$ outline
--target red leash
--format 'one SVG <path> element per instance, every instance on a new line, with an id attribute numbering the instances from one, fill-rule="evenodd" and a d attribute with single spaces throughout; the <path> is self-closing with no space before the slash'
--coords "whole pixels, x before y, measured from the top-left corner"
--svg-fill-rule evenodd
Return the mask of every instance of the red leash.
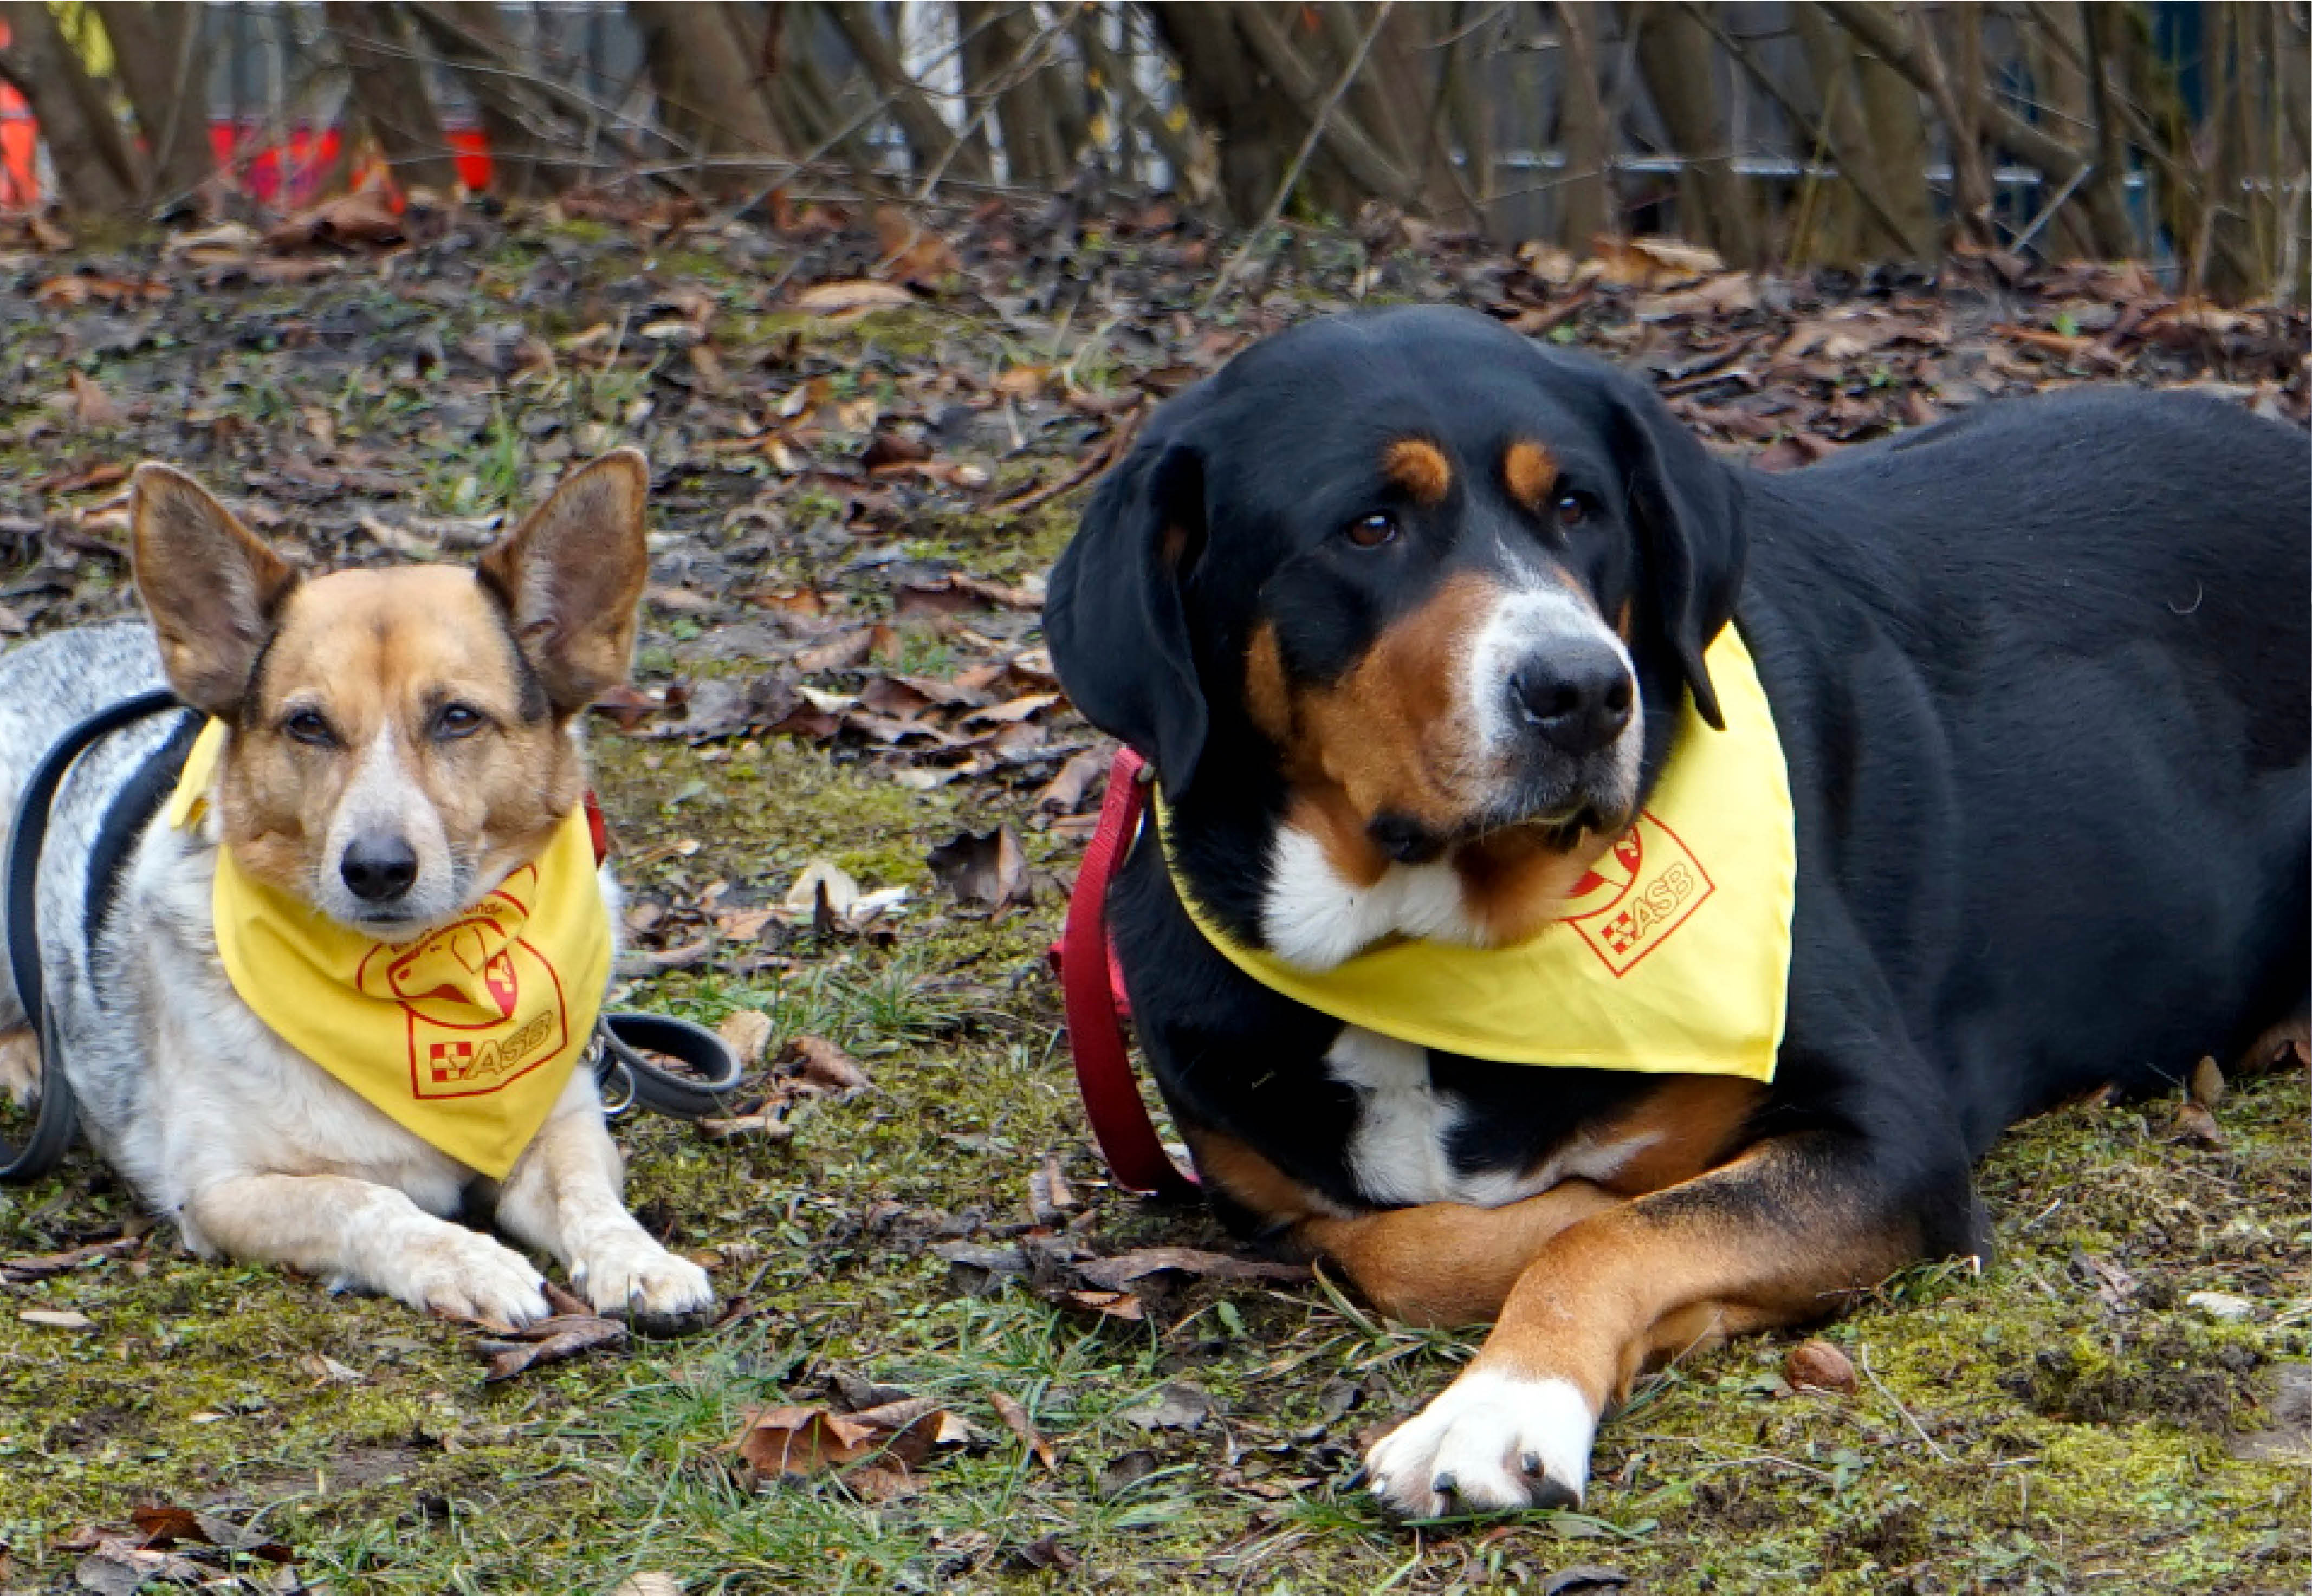
<path id="1" fill-rule="evenodd" d="M 1124 1031 L 1129 1007 L 1107 924 L 1107 899 L 1111 884 L 1140 826 L 1145 802 L 1143 759 L 1129 748 L 1121 748 L 1111 763 L 1099 818 L 1072 891 L 1063 938 L 1049 953 L 1061 979 L 1067 1026 L 1077 1083 L 1094 1136 L 1117 1184 L 1134 1192 L 1175 1199 L 1192 1197 L 1198 1190 L 1196 1175 L 1178 1166 L 1165 1149 L 1139 1092 Z"/>

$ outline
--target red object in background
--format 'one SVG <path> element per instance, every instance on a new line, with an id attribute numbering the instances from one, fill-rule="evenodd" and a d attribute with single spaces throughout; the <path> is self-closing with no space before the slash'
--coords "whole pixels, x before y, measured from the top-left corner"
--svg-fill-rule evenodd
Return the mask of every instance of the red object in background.
<path id="1" fill-rule="evenodd" d="M 37 159 L 38 132 L 28 104 L 9 86 L 0 83 L 0 208 L 31 209 L 38 197 Z M 8 44 L 10 36 L 7 24 L 0 22 L 0 47 Z"/>

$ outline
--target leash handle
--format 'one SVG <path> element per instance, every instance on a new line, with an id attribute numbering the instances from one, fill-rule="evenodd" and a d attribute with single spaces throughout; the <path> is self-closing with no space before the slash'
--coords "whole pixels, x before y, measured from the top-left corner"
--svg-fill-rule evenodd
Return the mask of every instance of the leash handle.
<path id="1" fill-rule="evenodd" d="M 53 1169 L 68 1149 L 76 1128 L 77 1104 L 63 1068 L 61 1042 L 45 998 L 39 950 L 37 888 L 41 850 L 52 804 L 73 765 L 90 746 L 119 728 L 182 705 L 172 689 L 153 689 L 108 706 L 76 725 L 44 755 L 23 787 L 8 837 L 4 876 L 6 938 L 11 979 L 25 1020 L 39 1040 L 41 1053 L 38 1102 L 32 1131 L 20 1148 L 0 1141 L 0 1184 L 28 1184 Z"/>
<path id="2" fill-rule="evenodd" d="M 1099 822 L 1073 887 L 1058 961 L 1068 1035 L 1078 1088 L 1097 1143 L 1117 1185 L 1140 1194 L 1185 1199 L 1198 1192 L 1197 1177 L 1178 1165 L 1165 1149 L 1138 1090 L 1124 1032 L 1106 910 L 1108 890 L 1143 819 L 1146 795 L 1140 778 L 1145 763 L 1129 747 L 1120 748 L 1111 764 Z"/>

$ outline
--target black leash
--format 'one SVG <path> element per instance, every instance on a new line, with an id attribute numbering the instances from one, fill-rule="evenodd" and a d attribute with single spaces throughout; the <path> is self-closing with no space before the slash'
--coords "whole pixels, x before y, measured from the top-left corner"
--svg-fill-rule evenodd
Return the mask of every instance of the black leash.
<path id="1" fill-rule="evenodd" d="M 154 689 L 108 706 L 77 724 L 47 752 L 26 783 L 6 842 L 4 920 L 11 975 L 25 1019 L 39 1038 L 41 1058 L 33 1128 L 20 1147 L 0 1137 L 0 1185 L 29 1183 L 52 1170 L 68 1149 L 77 1123 L 77 1106 L 64 1070 L 53 1010 L 46 1001 L 39 952 L 37 887 L 40 854 L 55 798 L 78 757 L 99 740 L 136 721 L 184 706 L 171 690 Z M 611 1115 L 636 1104 L 671 1117 L 695 1119 L 722 1112 L 723 1095 L 738 1086 L 743 1068 L 735 1053 L 712 1030 L 670 1016 L 617 1011 L 600 1015 L 588 1053 Z M 83 933 L 92 939 L 118 894 L 118 883 L 136 840 L 177 780 L 200 721 L 188 711 L 185 721 L 130 780 L 108 808 L 89 861 Z M 670 1058 L 687 1073 L 672 1071 L 643 1056 L 645 1051 Z"/>

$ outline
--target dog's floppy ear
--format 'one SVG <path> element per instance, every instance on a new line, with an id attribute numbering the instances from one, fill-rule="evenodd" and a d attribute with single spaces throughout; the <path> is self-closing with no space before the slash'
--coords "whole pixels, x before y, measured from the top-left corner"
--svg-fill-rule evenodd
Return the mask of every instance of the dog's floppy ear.
<path id="1" fill-rule="evenodd" d="M 627 676 L 648 567 L 644 508 L 650 474 L 644 455 L 630 447 L 608 453 L 569 475 L 517 529 L 481 555 L 477 575 L 504 605 L 520 644 L 539 674 L 556 717 L 572 716 Z"/>
<path id="2" fill-rule="evenodd" d="M 1208 713 L 1187 624 L 1181 588 L 1206 541 L 1203 459 L 1190 444 L 1148 440 L 1101 484 L 1050 580 L 1043 623 L 1055 668 L 1071 700 L 1085 718 L 1151 759 L 1169 797 L 1177 802 L 1192 781 L 1208 731 Z"/>
<path id="3" fill-rule="evenodd" d="M 187 703 L 209 715 L 229 718 L 241 703 L 281 606 L 300 580 L 295 570 L 258 539 L 190 475 L 149 461 L 137 467 L 130 481 L 133 577 L 155 632 L 163 667 L 171 686 Z"/>
<path id="4" fill-rule="evenodd" d="M 1627 472 L 1630 497 L 1639 526 L 1642 555 L 1662 632 L 1674 650 L 1699 714 L 1712 727 L 1723 730 L 1723 719 L 1704 661 L 1705 650 L 1730 619 L 1747 559 L 1747 533 L 1739 516 L 1729 468 L 1716 460 L 1651 391 L 1632 379 L 1617 378 L 1614 384 L 1617 454 Z"/>

